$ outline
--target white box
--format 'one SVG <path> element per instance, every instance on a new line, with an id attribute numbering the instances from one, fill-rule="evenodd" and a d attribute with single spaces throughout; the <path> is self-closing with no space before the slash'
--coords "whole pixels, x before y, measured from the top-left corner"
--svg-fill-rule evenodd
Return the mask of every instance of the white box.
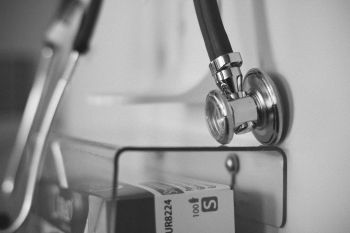
<path id="1" fill-rule="evenodd" d="M 234 199 L 233 192 L 229 186 L 220 184 L 184 178 L 166 179 L 148 181 L 135 184 L 119 183 L 118 188 L 117 213 L 116 216 L 116 233 L 131 233 L 135 232 L 150 233 L 235 233 L 234 212 Z M 100 198 L 89 199 L 103 206 L 104 213 L 109 213 L 112 205 L 110 199 L 102 197 L 103 201 L 101 203 Z M 100 219 L 96 222 L 107 224 L 107 219 Z M 96 192 L 100 197 L 103 196 L 104 191 L 100 190 Z M 110 195 L 110 189 L 105 189 L 106 196 Z M 95 229 L 100 228 L 95 225 Z"/>

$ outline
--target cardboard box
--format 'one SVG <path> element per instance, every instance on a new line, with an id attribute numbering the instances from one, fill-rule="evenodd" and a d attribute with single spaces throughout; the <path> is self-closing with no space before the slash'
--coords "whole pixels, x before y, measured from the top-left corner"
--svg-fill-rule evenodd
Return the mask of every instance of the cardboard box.
<path id="1" fill-rule="evenodd" d="M 165 179 L 148 181 L 137 184 L 119 183 L 118 188 L 118 198 L 117 202 L 116 227 L 115 231 L 118 233 L 182 233 L 235 233 L 234 214 L 234 199 L 233 192 L 228 186 L 219 184 L 189 179 L 173 179 Z M 114 206 L 110 197 L 111 189 L 100 188 L 94 191 L 94 195 L 90 197 L 89 224 L 89 232 L 100 232 L 105 231 L 108 224 L 106 217 Z M 99 210 L 99 214 L 95 213 Z"/>

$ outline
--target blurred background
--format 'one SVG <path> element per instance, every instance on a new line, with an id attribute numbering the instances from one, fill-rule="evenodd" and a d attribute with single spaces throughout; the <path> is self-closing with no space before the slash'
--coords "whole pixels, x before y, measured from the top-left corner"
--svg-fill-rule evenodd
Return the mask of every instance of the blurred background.
<path id="1" fill-rule="evenodd" d="M 12 148 L 19 123 L 36 70 L 45 32 L 57 9 L 59 1 L 29 0 L 27 1 L 15 0 L 13 1 L 1 1 L 0 4 L 0 95 L 0 175 L 3 171 L 2 166 L 3 168 Z"/>
<path id="2" fill-rule="evenodd" d="M 284 1 L 268 0 L 262 1 L 222 1 L 222 17 L 234 50 L 241 52 L 244 62 L 242 73 L 253 67 L 259 67 L 285 81 L 288 85 L 292 110 L 290 117 L 293 123 L 289 134 L 280 147 L 286 152 L 288 160 L 287 222 L 284 228 L 280 229 L 249 222 L 249 226 L 256 226 L 255 232 L 349 232 L 350 201 L 349 164 L 350 113 L 349 96 L 350 83 L 348 75 L 350 43 L 350 2 L 345 0 L 329 1 L 325 0 L 295 1 Z M 54 131 L 76 137 L 119 145 L 176 146 L 218 146 L 207 131 L 203 111 L 203 103 L 207 92 L 216 87 L 209 75 L 208 60 L 197 22 L 192 1 L 184 0 L 152 0 L 118 1 L 110 0 L 104 2 L 88 55 L 83 56 L 63 100 L 57 116 L 60 127 L 55 127 Z M 14 139 L 19 120 L 36 70 L 40 50 L 46 29 L 52 20 L 59 1 L 31 0 L 0 1 L 0 177 Z M 251 134 L 236 136 L 230 146 L 255 146 L 260 145 Z"/>

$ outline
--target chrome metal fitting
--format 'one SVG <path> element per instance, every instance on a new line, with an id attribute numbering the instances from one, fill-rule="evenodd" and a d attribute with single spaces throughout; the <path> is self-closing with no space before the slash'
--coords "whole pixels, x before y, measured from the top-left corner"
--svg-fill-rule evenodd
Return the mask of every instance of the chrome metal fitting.
<path id="1" fill-rule="evenodd" d="M 244 96 L 244 93 L 242 91 L 242 74 L 240 68 L 242 64 L 242 59 L 240 53 L 236 52 L 232 52 L 234 53 L 225 54 L 218 57 L 209 63 L 209 67 L 216 84 L 223 92 L 229 98 L 235 99 Z"/>
<path id="2" fill-rule="evenodd" d="M 207 95 L 206 102 L 206 106 L 205 110 L 207 123 L 211 134 L 220 144 L 228 144 L 232 139 L 234 134 L 239 134 L 248 132 L 252 130 L 257 140 L 264 144 L 276 144 L 281 140 L 283 125 L 283 113 L 281 105 L 281 98 L 275 85 L 268 75 L 257 69 L 251 69 L 246 75 L 242 84 L 242 93 L 245 93 L 245 96 L 240 96 L 237 98 L 229 98 L 225 92 L 221 90 L 213 90 Z"/>
<path id="3" fill-rule="evenodd" d="M 222 144 L 226 144 L 232 140 L 234 133 L 239 133 L 243 130 L 246 130 L 248 122 L 256 122 L 258 118 L 257 104 L 253 98 L 249 96 L 232 100 L 228 100 L 224 94 L 219 90 L 213 90 L 207 95 L 206 102 L 206 118 L 210 131 L 212 135 L 218 142 Z"/>
<path id="4" fill-rule="evenodd" d="M 218 72 L 228 67 L 239 67 L 241 66 L 243 61 L 239 52 L 233 52 L 231 53 L 222 55 L 218 57 L 210 62 L 209 67 L 213 75 Z"/>

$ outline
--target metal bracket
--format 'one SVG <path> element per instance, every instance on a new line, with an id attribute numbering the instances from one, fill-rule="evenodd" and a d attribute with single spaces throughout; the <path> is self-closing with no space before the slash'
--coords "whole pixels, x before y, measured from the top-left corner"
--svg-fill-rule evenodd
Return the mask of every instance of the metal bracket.
<path id="1" fill-rule="evenodd" d="M 287 164 L 285 152 L 277 147 L 263 147 L 220 147 L 216 148 L 210 147 L 180 148 L 182 147 L 170 148 L 124 148 L 117 152 L 116 165 L 116 170 L 118 163 L 120 169 L 117 171 L 121 180 L 125 180 L 127 175 L 124 169 L 128 169 L 128 175 L 133 169 L 138 176 L 144 177 L 154 171 L 192 177 L 199 179 L 217 182 L 227 184 L 232 186 L 235 192 L 235 215 L 268 225 L 276 227 L 283 227 L 286 220 L 286 188 Z M 132 167 L 133 161 L 144 160 L 147 158 L 147 167 L 140 171 L 140 168 L 136 169 Z M 228 155 L 230 160 L 234 157 L 232 166 L 236 168 L 228 173 L 226 168 L 229 167 Z"/>
<path id="2" fill-rule="evenodd" d="M 242 219 L 276 227 L 283 227 L 286 221 L 287 158 L 283 150 L 277 147 L 184 147 L 116 147 L 94 142 L 63 138 L 55 142 L 60 148 L 65 166 L 69 188 L 74 190 L 91 192 L 90 188 L 103 186 L 105 190 L 111 191 L 109 200 L 117 198 L 117 189 L 119 181 L 130 182 L 141 181 L 147 177 L 154 177 L 154 174 L 178 175 L 230 185 L 234 188 L 235 212 L 237 224 Z M 114 223 L 113 215 L 108 217 L 111 230 Z M 85 169 L 76 169 L 82 165 Z"/>
<path id="3" fill-rule="evenodd" d="M 226 160 L 226 168 L 231 175 L 231 186 L 235 193 L 235 211 L 239 216 L 250 219 L 276 227 L 283 227 L 286 220 L 286 158 L 284 153 L 282 150 L 280 155 L 274 155 L 265 151 L 257 156 L 251 154 L 233 153 L 228 156 Z"/>

